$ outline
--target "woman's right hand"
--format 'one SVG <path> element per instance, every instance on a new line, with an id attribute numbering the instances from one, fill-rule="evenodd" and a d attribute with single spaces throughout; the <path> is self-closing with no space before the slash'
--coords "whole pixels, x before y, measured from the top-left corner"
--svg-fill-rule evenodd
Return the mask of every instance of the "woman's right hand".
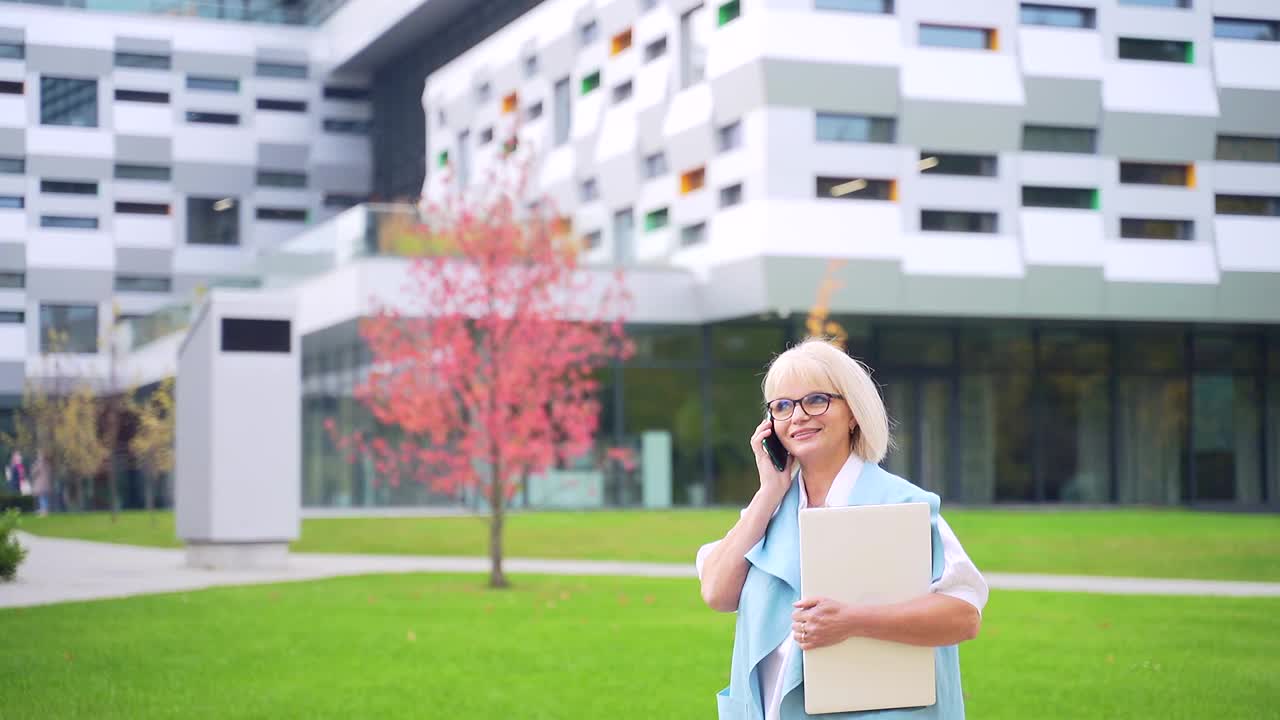
<path id="1" fill-rule="evenodd" d="M 760 491 L 768 499 L 776 504 L 780 504 L 791 484 L 794 456 L 788 455 L 785 470 L 778 472 L 763 445 L 763 440 L 773 434 L 772 424 L 769 418 L 765 418 L 757 427 L 751 438 L 751 446 L 756 461 L 760 482 Z"/>

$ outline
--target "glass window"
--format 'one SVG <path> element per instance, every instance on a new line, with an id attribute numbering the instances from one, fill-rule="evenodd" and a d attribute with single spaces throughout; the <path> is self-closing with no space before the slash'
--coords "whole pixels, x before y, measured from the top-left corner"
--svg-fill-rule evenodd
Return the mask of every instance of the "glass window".
<path id="1" fill-rule="evenodd" d="M 170 292 L 172 284 L 171 278 L 162 276 L 151 276 L 117 275 L 115 278 L 114 289 L 119 292 L 142 292 L 165 293 Z"/>
<path id="2" fill-rule="evenodd" d="M 918 45 L 926 47 L 938 47 L 987 50 L 994 49 L 994 31 L 990 29 L 927 24 L 922 23 L 919 27 Z"/>
<path id="3" fill-rule="evenodd" d="M 571 97 L 568 76 L 555 82 L 553 92 L 555 113 L 554 122 L 554 142 L 556 146 L 562 145 L 568 141 L 570 135 L 571 119 Z"/>
<path id="4" fill-rule="evenodd" d="M 256 219 L 260 220 L 271 221 L 303 222 L 307 221 L 308 213 L 306 209 L 292 208 L 281 208 L 259 207 L 256 210 Z"/>
<path id="5" fill-rule="evenodd" d="M 1194 222 L 1189 220 L 1120 218 L 1120 234 L 1121 238 L 1134 239 L 1181 240 L 1189 241 L 1194 240 Z"/>
<path id="6" fill-rule="evenodd" d="M 488 100 L 491 93 L 491 85 L 487 82 L 483 82 L 476 88 L 475 93 L 477 102 L 481 102 L 482 103 Z"/>
<path id="7" fill-rule="evenodd" d="M 1179 328 L 1151 328 L 1124 326 L 1119 328 L 1115 335 L 1114 362 L 1121 374 L 1132 373 L 1183 373 L 1187 367 L 1187 357 L 1186 334 Z"/>
<path id="8" fill-rule="evenodd" d="M 847 114 L 817 112 L 816 116 L 815 135 L 819 142 L 858 142 L 891 143 L 895 142 L 895 128 L 896 122 L 894 118 Z"/>
<path id="9" fill-rule="evenodd" d="M 151 53 L 129 52 L 121 52 L 117 51 L 114 55 L 114 63 L 116 67 L 123 67 L 141 69 L 169 70 L 171 66 L 171 59 L 169 55 Z"/>
<path id="10" fill-rule="evenodd" d="M 1023 151 L 1062 152 L 1092 154 L 1096 152 L 1096 130 L 1092 128 L 1080 128 L 1026 125 L 1023 129 L 1022 147 Z"/>
<path id="11" fill-rule="evenodd" d="M 41 352 L 61 352 L 85 354 L 92 354 L 98 352 L 98 309 L 97 305 L 40 304 L 40 342 Z"/>
<path id="12" fill-rule="evenodd" d="M 885 459 L 885 467 L 896 474 L 907 478 L 921 487 L 950 497 L 950 481 L 956 474 L 951 466 L 952 450 L 952 434 L 946 430 L 951 424 L 952 382 L 947 378 L 902 376 L 889 378 L 883 386 L 885 404 L 893 423 L 893 435 L 896 446 Z M 983 497 L 990 502 L 989 492 Z"/>
<path id="13" fill-rule="evenodd" d="M 1216 214 L 1223 215 L 1280 216 L 1280 196 L 1224 195 L 1219 193 L 1216 197 Z"/>
<path id="14" fill-rule="evenodd" d="M 41 179 L 41 193 L 88 195 L 98 195 L 98 183 L 90 181 L 79 181 L 51 180 Z"/>
<path id="15" fill-rule="evenodd" d="M 580 201 L 584 203 L 592 202 L 598 199 L 598 188 L 596 180 L 593 177 L 580 182 Z"/>
<path id="16" fill-rule="evenodd" d="M 600 84 L 600 75 L 599 71 L 593 71 L 582 78 L 580 91 L 582 95 L 586 95 L 592 92 L 598 88 Z"/>
<path id="17" fill-rule="evenodd" d="M 221 113 L 198 111 L 187 111 L 185 114 L 186 120 L 191 123 L 202 124 L 239 125 L 239 115 L 231 113 Z"/>
<path id="18" fill-rule="evenodd" d="M 1280 163 L 1280 138 L 1251 137 L 1218 135 L 1217 139 L 1215 156 L 1217 160 L 1231 161 Z"/>
<path id="19" fill-rule="evenodd" d="M 21 289 L 25 288 L 25 273 L 8 271 L 0 271 L 0 289 Z"/>
<path id="20" fill-rule="evenodd" d="M 700 5 L 680 15 L 681 67 L 680 81 L 682 89 L 703 81 L 705 75 L 707 39 L 707 9 Z"/>
<path id="21" fill-rule="evenodd" d="M 1119 0 L 1119 4 L 1124 5 L 1175 8 L 1191 8 L 1191 0 Z"/>
<path id="22" fill-rule="evenodd" d="M 1181 164 L 1172 164 L 1121 162 L 1119 172 L 1120 182 L 1126 184 L 1151 184 L 1181 186 L 1190 186 L 1193 175 L 1192 166 Z"/>
<path id="23" fill-rule="evenodd" d="M 98 217 L 74 216 L 52 215 L 41 215 L 40 222 L 41 227 L 49 228 L 68 229 L 81 229 L 96 230 L 99 226 Z"/>
<path id="24" fill-rule="evenodd" d="M 644 220 L 644 228 L 646 232 L 656 231 L 667 226 L 669 219 L 669 212 L 667 208 L 659 208 L 646 213 Z"/>
<path id="25" fill-rule="evenodd" d="M 741 12 L 740 0 L 730 0 L 719 6 L 717 13 L 717 25 L 722 26 L 730 22 L 740 16 Z"/>
<path id="26" fill-rule="evenodd" d="M 256 106 L 258 110 L 290 112 L 296 112 L 300 113 L 307 111 L 307 103 L 303 101 L 275 99 L 261 98 L 256 99 Z"/>
<path id="27" fill-rule="evenodd" d="M 920 156 L 920 173 L 925 174 L 978 176 L 993 177 L 997 175 L 997 157 L 993 155 L 985 155 L 950 153 L 941 153 L 921 151 Z"/>
<path id="28" fill-rule="evenodd" d="M 1030 422 L 1031 375 L 1029 371 L 971 372 L 961 374 L 959 388 L 961 497 L 967 502 L 1026 502 L 1036 499 L 1036 490 L 1031 465 L 1031 430 L 1034 424 Z"/>
<path id="29" fill-rule="evenodd" d="M 644 49 L 644 57 L 646 63 L 665 55 L 667 48 L 667 42 L 666 35 L 647 44 Z"/>
<path id="30" fill-rule="evenodd" d="M 119 179 L 125 179 L 155 181 L 169 181 L 171 177 L 171 169 L 167 166 L 128 164 L 116 164 L 114 168 L 114 178 Z"/>
<path id="31" fill-rule="evenodd" d="M 239 245 L 239 211 L 237 198 L 231 197 L 212 198 L 204 197 L 188 197 L 187 202 L 187 243 L 201 245 Z"/>
<path id="32" fill-rule="evenodd" d="M 1043 397 L 1037 432 L 1042 453 L 1038 468 L 1043 477 L 1044 491 L 1043 500 L 1053 502 L 1105 503 L 1110 501 L 1110 448 L 1113 437 L 1112 433 L 1108 376 L 1104 373 L 1051 371 L 1040 375 L 1041 392 Z"/>
<path id="33" fill-rule="evenodd" d="M 583 245 L 585 250 L 592 250 L 598 248 L 602 242 L 602 234 L 600 230 L 595 230 L 585 234 L 583 237 Z"/>
<path id="34" fill-rule="evenodd" d="M 1022 206 L 1077 209 L 1099 209 L 1098 191 L 1094 189 L 1082 188 L 1062 188 L 1031 186 L 1022 186 Z"/>
<path id="35" fill-rule="evenodd" d="M 327 193 L 323 199 L 323 206 L 327 208 L 349 208 L 362 203 L 367 199 L 362 195 L 339 193 Z"/>
<path id="36" fill-rule="evenodd" d="M 894 10 L 894 0 L 814 0 L 814 9 L 883 14 L 892 14 Z"/>
<path id="37" fill-rule="evenodd" d="M 0 324 L 16 324 L 20 325 L 25 323 L 25 314 L 23 311 L 7 310 L 0 310 Z"/>
<path id="38" fill-rule="evenodd" d="M 490 126 L 482 129 L 478 137 L 478 145 L 484 145 L 490 143 L 493 139 L 494 130 L 492 126 Z"/>
<path id="39" fill-rule="evenodd" d="M 628 365 L 661 366 L 701 366 L 703 358 L 703 339 L 701 326 L 669 325 L 628 325 L 627 330 L 628 338 L 635 344 L 635 354 L 627 360 Z"/>
<path id="40" fill-rule="evenodd" d="M 961 329 L 959 340 L 960 366 L 966 369 L 999 370 L 1030 370 L 1033 365 L 1034 354 L 1031 332 L 1025 324 L 1012 320 L 993 325 L 966 326 Z"/>
<path id="41" fill-rule="evenodd" d="M 741 121 L 735 121 L 717 129 L 717 143 L 719 152 L 725 152 L 740 147 L 742 143 L 742 130 Z"/>
<path id="42" fill-rule="evenodd" d="M 761 387 L 765 365 L 774 354 L 782 351 L 782 332 L 778 330 L 778 345 L 770 348 L 766 354 L 759 354 L 744 361 L 745 368 L 720 368 L 710 374 L 712 405 L 710 418 L 711 435 L 708 441 L 712 455 L 712 498 L 715 503 L 744 507 L 759 489 L 759 475 L 748 440 L 754 427 L 764 415 Z"/>
<path id="43" fill-rule="evenodd" d="M 263 77 L 298 79 L 306 79 L 308 75 L 308 65 L 302 64 L 257 61 L 255 69 L 255 75 Z"/>
<path id="44" fill-rule="evenodd" d="M 755 388 L 752 394 L 754 409 L 753 414 L 763 417 L 763 400 L 761 396 L 761 384 L 763 380 L 763 373 L 772 357 L 786 349 L 786 328 L 781 322 L 773 321 L 739 322 L 719 323 L 712 325 L 711 332 L 712 353 L 718 365 L 735 365 L 756 368 L 762 373 L 755 379 Z"/>
<path id="45" fill-rule="evenodd" d="M 1042 330 L 1038 346 L 1039 366 L 1049 370 L 1106 372 L 1111 364 L 1111 346 L 1106 336 L 1099 333 L 1082 330 L 1063 330 Z"/>
<path id="46" fill-rule="evenodd" d="M 531 121 L 540 118 L 542 115 L 543 108 L 541 100 L 529 105 L 525 112 L 526 119 Z"/>
<path id="47" fill-rule="evenodd" d="M 841 177 L 816 177 L 816 198 L 837 198 L 849 200 L 893 200 L 895 194 L 894 181 L 887 180 Z"/>
<path id="48" fill-rule="evenodd" d="M 41 76 L 41 124 L 48 125 L 87 127 L 98 127 L 97 80 L 90 80 Z"/>
<path id="49" fill-rule="evenodd" d="M 470 166 L 469 160 L 470 156 L 470 135 L 469 130 L 459 133 L 457 140 L 457 161 L 456 165 L 457 181 L 460 187 L 466 187 L 469 183 L 470 178 L 469 174 Z"/>
<path id="50" fill-rule="evenodd" d="M 724 187 L 719 190 L 719 208 L 725 208 L 735 206 L 742 202 L 743 192 L 742 184 L 739 183 Z"/>
<path id="51" fill-rule="evenodd" d="M 594 19 L 583 24 L 579 30 L 579 36 L 580 44 L 584 46 L 589 45 L 594 42 L 599 38 L 599 28 L 598 24 Z"/>
<path id="52" fill-rule="evenodd" d="M 370 127 L 370 121 L 362 119 L 351 119 L 325 118 L 322 123 L 324 132 L 337 134 L 368 135 Z"/>
<path id="53" fill-rule="evenodd" d="M 169 93 L 165 92 L 122 89 L 116 89 L 114 92 L 114 97 L 116 101 L 127 102 L 140 102 L 158 104 L 167 104 L 169 101 Z"/>
<path id="54" fill-rule="evenodd" d="M 1234 375 L 1227 373 L 1197 373 L 1192 380 L 1192 461 L 1194 470 L 1193 485 L 1194 499 L 1198 501 L 1231 501 L 1256 505 L 1262 499 L 1261 428 L 1260 386 L 1258 377 Z"/>
<path id="55" fill-rule="evenodd" d="M 1161 40 L 1120 37 L 1118 41 L 1118 58 L 1123 59 L 1186 63 L 1192 63 L 1194 59 L 1194 48 L 1193 43 L 1185 41 Z"/>
<path id="56" fill-rule="evenodd" d="M 698 223 L 681 228 L 680 243 L 682 247 L 686 247 L 702 243 L 706 238 L 706 227 L 705 223 Z"/>
<path id="57" fill-rule="evenodd" d="M 11 94 L 20 95 L 25 93 L 25 83 L 21 81 L 0 80 L 0 94 Z"/>
<path id="58" fill-rule="evenodd" d="M 122 214 L 167 215 L 170 213 L 170 206 L 166 203 L 156 203 L 121 201 L 115 202 L 115 212 Z"/>
<path id="59" fill-rule="evenodd" d="M 614 87 L 612 91 L 612 100 L 615 104 L 623 102 L 631 98 L 633 90 L 633 83 L 629 80 Z"/>
<path id="60" fill-rule="evenodd" d="M 882 328 L 878 335 L 878 362 L 885 367 L 919 367 L 923 368 L 932 367 L 938 368 L 952 365 L 955 358 L 952 331 L 942 328 L 890 328 Z"/>
<path id="61" fill-rule="evenodd" d="M 1258 41 L 1280 41 L 1280 21 L 1271 20 L 1234 18 L 1214 17 L 1214 37 L 1221 39 L 1228 39 Z"/>
<path id="62" fill-rule="evenodd" d="M 190 90 L 196 90 L 235 93 L 239 91 L 239 82 L 238 78 L 188 75 L 186 79 L 186 88 Z"/>
<path id="63" fill-rule="evenodd" d="M 19 157 L 0 157 L 0 174 L 25 174 L 25 158 Z"/>
<path id="64" fill-rule="evenodd" d="M 525 78 L 531 78 L 537 75 L 539 67 L 539 61 L 537 55 L 530 55 L 525 58 L 524 65 Z"/>
<path id="65" fill-rule="evenodd" d="M 23 60 L 25 57 L 25 45 L 21 43 L 4 42 L 0 44 L 0 59 L 17 60 Z"/>
<path id="66" fill-rule="evenodd" d="M 630 207 L 614 212 L 613 224 L 614 262 L 621 264 L 628 264 L 633 260 L 634 224 L 633 212 Z"/>
<path id="67" fill-rule="evenodd" d="M 307 174 L 302 172 L 271 170 L 258 170 L 256 176 L 257 186 L 274 187 L 301 188 L 307 187 Z"/>
<path id="68" fill-rule="evenodd" d="M 998 233 L 997 213 L 985 212 L 973 212 L 921 210 L 921 230 L 928 231 L 982 233 Z"/>
<path id="69" fill-rule="evenodd" d="M 23 209 L 25 206 L 25 200 L 24 196 L 18 195 L 0 195 L 0 209 Z"/>
<path id="70" fill-rule="evenodd" d="M 646 156 L 644 160 L 644 178 L 651 179 L 667 174 L 668 168 L 664 152 L 658 152 Z"/>
<path id="71" fill-rule="evenodd" d="M 1091 29 L 1096 27 L 1096 11 L 1092 8 L 1023 3 L 1020 7 L 1020 20 L 1022 25 L 1033 25 L 1059 27 Z"/>
<path id="72" fill-rule="evenodd" d="M 639 462 L 636 472 L 620 473 L 612 469 L 608 472 L 616 477 L 611 494 L 606 483 L 606 498 L 624 506 L 640 505 L 643 501 L 643 488 L 646 483 L 655 481 L 672 489 L 672 500 L 676 505 L 705 504 L 706 495 L 703 449 L 704 419 L 703 395 L 700 391 L 699 373 L 695 370 L 624 367 L 621 372 L 623 420 L 622 443 L 636 451 Z"/>
<path id="73" fill-rule="evenodd" d="M 1118 424 L 1115 435 L 1117 463 L 1118 500 L 1123 503 L 1178 504 L 1182 498 L 1182 480 L 1185 472 L 1188 387 L 1185 377 L 1168 377 L 1144 375 L 1123 375 L 1117 378 L 1116 416 Z"/>
<path id="74" fill-rule="evenodd" d="M 365 88 L 333 86 L 324 86 L 323 95 L 325 99 L 352 101 L 364 101 L 369 99 L 369 90 Z"/>

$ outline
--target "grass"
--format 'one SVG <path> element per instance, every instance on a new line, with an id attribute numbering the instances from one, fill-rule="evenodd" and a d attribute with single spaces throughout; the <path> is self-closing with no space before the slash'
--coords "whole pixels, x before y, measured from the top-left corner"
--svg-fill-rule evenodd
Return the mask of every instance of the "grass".
<path id="1" fill-rule="evenodd" d="M 0 611 L 0 632 L 8 647 L 0 656 L 0 676 L 5 678 L 4 716 L 13 720 L 59 717 L 134 718 L 380 717 L 519 718 L 707 718 L 714 714 L 714 695 L 727 681 L 733 617 L 704 609 L 692 580 L 516 576 L 513 591 L 487 591 L 478 576 L 403 575 L 354 577 L 315 582 L 242 587 Z M 1008 592 L 993 595 L 980 638 L 961 649 L 969 716 L 985 718 L 1065 717 L 1261 717 L 1273 713 L 1280 698 L 1274 642 L 1280 635 L 1280 599 L 1169 598 Z"/>
<path id="2" fill-rule="evenodd" d="M 1280 581 L 1280 515 L 1190 512 L 1182 510 L 955 510 L 943 513 L 980 569 L 991 572 L 1021 572 L 1205 579 Z M 505 539 L 509 557 L 571 558 L 691 563 L 699 545 L 723 535 L 738 518 L 734 510 L 666 511 L 535 512 L 511 515 Z M 476 517 L 438 517 L 434 518 L 353 518 L 304 520 L 301 539 L 292 546 L 297 552 L 462 555 L 487 554 L 487 524 Z M 151 518 L 145 513 L 122 513 L 114 524 L 107 514 L 56 514 L 44 518 L 24 517 L 22 528 L 35 534 L 161 547 L 178 547 L 172 512 L 158 512 Z"/>

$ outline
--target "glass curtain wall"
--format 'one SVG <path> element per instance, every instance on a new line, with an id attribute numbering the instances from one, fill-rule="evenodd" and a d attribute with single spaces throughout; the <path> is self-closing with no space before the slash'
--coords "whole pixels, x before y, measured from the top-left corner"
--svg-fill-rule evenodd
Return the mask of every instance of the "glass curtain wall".
<path id="1" fill-rule="evenodd" d="M 1280 330 L 1272 330 L 1269 339 L 1267 374 L 1265 381 L 1266 428 L 1263 446 L 1265 463 L 1269 479 L 1266 484 L 1268 501 L 1273 507 L 1280 508 Z"/>
<path id="2" fill-rule="evenodd" d="M 1176 504 L 1182 500 L 1187 456 L 1189 399 L 1187 367 L 1187 334 L 1181 327 L 1125 327 L 1114 333 L 1116 384 L 1115 404 L 1117 455 L 1116 470 L 1117 498 L 1121 503 Z"/>
<path id="3" fill-rule="evenodd" d="M 1263 338 L 1256 335 L 1218 335 L 1198 334 L 1193 341 L 1192 418 L 1191 499 L 1198 501 L 1233 501 L 1249 504 L 1261 503 L 1263 494 L 1261 433 L 1263 407 L 1259 401 L 1262 393 Z"/>
<path id="4" fill-rule="evenodd" d="M 1063 328 L 1040 331 L 1037 354 L 1039 407 L 1035 420 L 1038 477 L 1043 478 L 1043 499 L 1047 501 L 1101 503 L 1110 501 L 1110 466 L 1112 442 L 1110 389 L 1111 347 L 1106 334 L 1096 330 Z"/>

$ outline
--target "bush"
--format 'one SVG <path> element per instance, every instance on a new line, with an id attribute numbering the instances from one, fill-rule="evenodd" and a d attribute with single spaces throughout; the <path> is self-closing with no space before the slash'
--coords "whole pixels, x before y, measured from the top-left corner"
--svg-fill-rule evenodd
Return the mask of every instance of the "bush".
<path id="1" fill-rule="evenodd" d="M 20 512 L 16 509 L 9 509 L 0 514 L 0 581 L 11 581 L 16 574 L 18 567 L 26 556 L 27 550 L 19 544 L 14 533 L 19 521 Z"/>
<path id="2" fill-rule="evenodd" d="M 0 512 L 10 509 L 16 509 L 22 512 L 29 513 L 34 513 L 36 508 L 36 497 L 28 495 L 13 495 L 0 493 Z"/>

